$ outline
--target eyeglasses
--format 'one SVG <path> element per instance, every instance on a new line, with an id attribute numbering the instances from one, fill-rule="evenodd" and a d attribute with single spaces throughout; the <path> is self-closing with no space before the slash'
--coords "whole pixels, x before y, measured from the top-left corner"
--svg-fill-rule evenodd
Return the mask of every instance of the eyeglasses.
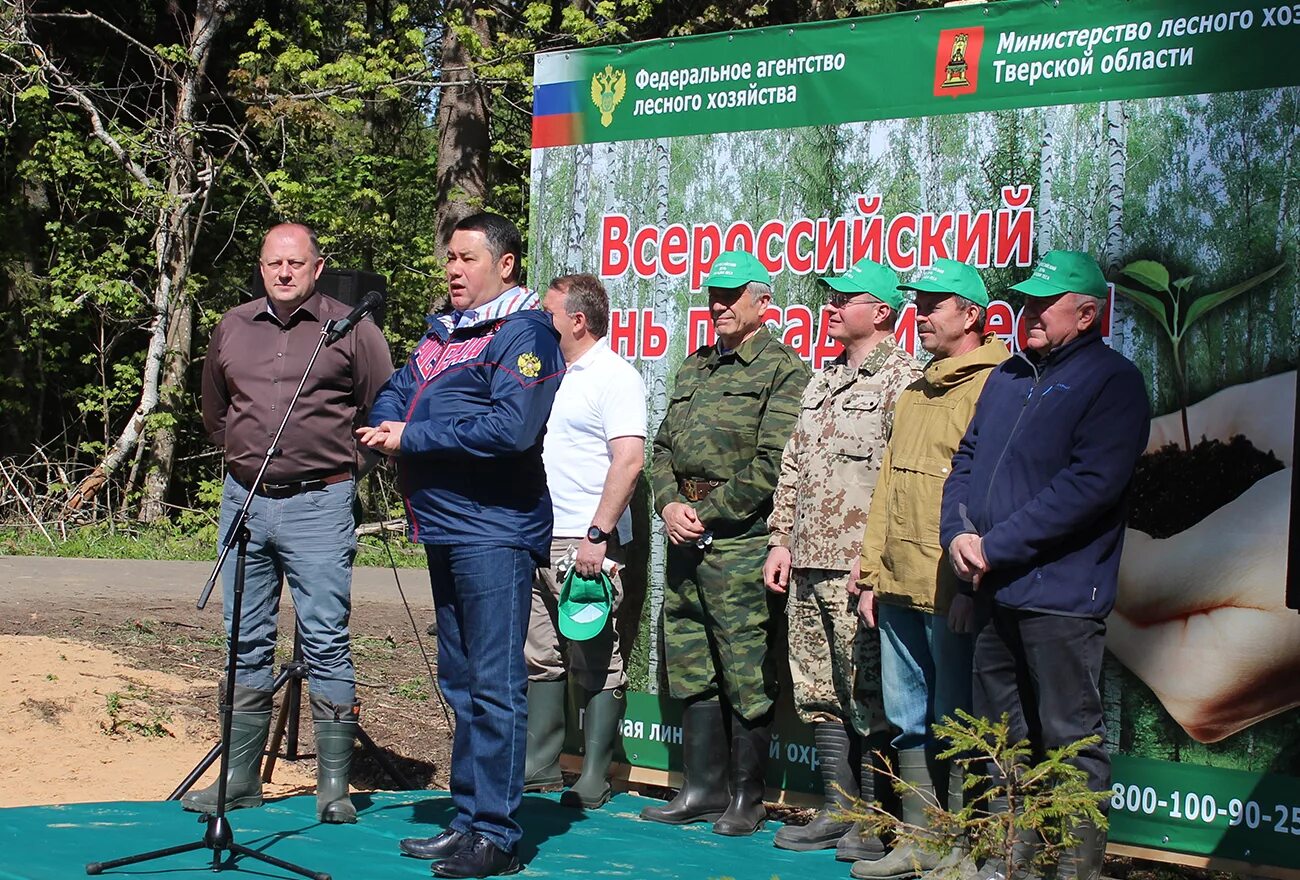
<path id="1" fill-rule="evenodd" d="M 828 296 L 827 304 L 832 307 L 838 309 L 843 309 L 851 305 L 858 304 L 882 304 L 882 302 L 868 294 L 852 293 L 833 292 Z M 860 300 L 855 298 L 861 296 L 866 296 L 869 298 Z"/>

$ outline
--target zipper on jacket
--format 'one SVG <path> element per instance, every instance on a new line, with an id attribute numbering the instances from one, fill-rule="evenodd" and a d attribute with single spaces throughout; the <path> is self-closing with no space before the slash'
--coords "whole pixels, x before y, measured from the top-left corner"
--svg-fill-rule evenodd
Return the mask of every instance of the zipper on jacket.
<path id="1" fill-rule="evenodd" d="M 1029 365 L 1035 376 L 1034 383 L 1022 403 L 1022 407 L 995 464 L 986 489 L 985 510 L 988 510 L 992 489 L 996 482 L 996 476 L 999 470 L 1025 412 L 1041 382 L 1043 374 L 1034 363 L 1021 353 L 1017 353 L 1017 357 L 1021 358 Z"/>

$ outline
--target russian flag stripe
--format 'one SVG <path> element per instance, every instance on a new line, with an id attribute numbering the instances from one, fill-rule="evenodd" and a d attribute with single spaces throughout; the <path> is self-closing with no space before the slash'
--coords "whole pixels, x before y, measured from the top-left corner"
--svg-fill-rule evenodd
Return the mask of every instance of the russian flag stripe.
<path id="1" fill-rule="evenodd" d="M 545 116 L 579 113 L 579 102 L 578 87 L 581 83 L 573 82 L 548 84 L 534 87 L 534 103 L 533 108 L 534 116 Z"/>
<path id="2" fill-rule="evenodd" d="M 534 149 L 575 144 L 581 142 L 581 114 L 570 114 L 543 116 L 533 116 L 532 145 Z"/>

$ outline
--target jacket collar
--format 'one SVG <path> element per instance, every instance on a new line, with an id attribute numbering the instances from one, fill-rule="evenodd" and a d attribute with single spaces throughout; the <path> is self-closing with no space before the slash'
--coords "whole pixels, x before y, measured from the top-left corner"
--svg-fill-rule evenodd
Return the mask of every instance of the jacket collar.
<path id="1" fill-rule="evenodd" d="M 1025 359 L 1036 373 L 1055 368 L 1081 351 L 1085 351 L 1095 345 L 1104 345 L 1100 331 L 1090 329 L 1088 332 L 1043 356 L 1023 351 L 1019 352 L 1019 356 Z"/>
<path id="2" fill-rule="evenodd" d="M 714 367 L 725 357 L 733 357 L 742 363 L 747 365 L 756 359 L 774 337 L 771 331 L 766 325 L 758 329 L 754 334 L 743 342 L 735 349 L 724 353 L 720 341 L 714 344 L 701 366 L 710 368 Z"/>
<path id="3" fill-rule="evenodd" d="M 997 365 L 1010 357 L 1010 351 L 996 334 L 986 333 L 980 345 L 970 351 L 960 355 L 932 360 L 924 368 L 924 377 L 927 384 L 936 389 L 945 389 L 959 385 Z"/>

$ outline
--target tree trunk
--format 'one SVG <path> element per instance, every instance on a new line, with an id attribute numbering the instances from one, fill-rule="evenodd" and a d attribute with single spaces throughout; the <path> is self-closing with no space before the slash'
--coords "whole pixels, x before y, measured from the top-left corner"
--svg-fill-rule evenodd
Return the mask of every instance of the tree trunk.
<path id="1" fill-rule="evenodd" d="M 1053 187 L 1056 163 L 1055 146 L 1055 127 L 1058 114 L 1056 108 L 1047 107 L 1042 110 L 1042 139 L 1040 151 L 1037 216 L 1037 252 L 1039 256 L 1052 249 L 1055 238 L 1053 226 L 1055 218 L 1055 207 L 1053 199 Z"/>
<path id="2" fill-rule="evenodd" d="M 650 607 L 649 612 L 649 640 L 648 679 L 658 691 L 660 658 L 659 654 L 661 613 L 666 588 L 667 540 L 662 520 L 652 509 L 649 578 Z M 649 401 L 648 424 L 649 436 L 654 437 L 666 413 L 669 391 L 669 378 L 671 366 L 667 356 L 642 365 Z M 653 151 L 655 178 L 655 222 L 660 229 L 666 228 L 669 220 L 669 191 L 671 164 L 671 140 L 662 138 L 654 140 Z M 662 326 L 673 328 L 680 326 L 677 317 L 677 286 L 661 272 L 653 279 L 652 310 L 656 321 Z"/>
<path id="3" fill-rule="evenodd" d="M 593 146 L 589 144 L 576 146 L 572 192 L 572 207 L 569 217 L 569 230 L 567 254 L 563 268 L 563 273 L 576 273 L 584 270 L 584 259 L 583 248 L 586 238 L 587 203 L 591 187 L 590 175 L 593 159 Z M 533 283 L 538 287 L 546 283 L 547 279 L 538 279 Z"/>
<path id="4" fill-rule="evenodd" d="M 183 400 L 187 374 L 192 355 L 193 303 L 188 295 L 179 294 L 174 297 L 168 324 L 167 350 L 162 370 L 160 397 L 158 411 L 163 414 L 175 414 Z M 153 432 L 146 456 L 146 467 L 139 521 L 151 523 L 165 518 L 167 509 L 165 504 L 175 463 L 177 434 L 175 420 L 157 427 Z"/>
<path id="5" fill-rule="evenodd" d="M 1120 267 L 1123 256 L 1124 243 L 1123 226 L 1123 206 L 1125 191 L 1127 160 L 1127 135 L 1128 109 L 1124 101 L 1112 101 L 1105 104 L 1106 136 L 1106 152 L 1108 175 L 1106 194 L 1107 213 L 1104 252 L 1105 269 L 1110 274 Z"/>
<path id="6" fill-rule="evenodd" d="M 477 80 L 471 68 L 472 56 L 452 26 L 453 22 L 463 23 L 475 32 L 484 45 L 489 41 L 487 22 L 476 14 L 473 2 L 454 0 L 449 6 L 448 23 L 443 36 L 441 63 L 443 86 L 440 93 L 437 112 L 438 144 L 435 187 L 436 223 L 439 246 L 447 242 L 456 223 L 485 204 L 488 192 L 487 178 L 490 143 L 487 91 Z"/>
<path id="7" fill-rule="evenodd" d="M 1128 112 L 1124 101 L 1114 101 L 1105 103 L 1104 114 L 1106 129 L 1105 149 L 1108 173 L 1106 192 L 1106 233 L 1104 241 L 1103 265 L 1108 275 L 1117 271 L 1123 261 L 1123 204 L 1125 192 L 1127 161 L 1127 134 Z M 1112 654 L 1106 653 L 1103 665 L 1103 709 L 1106 732 L 1105 746 L 1114 752 L 1122 735 L 1122 679 L 1121 666 Z"/>

